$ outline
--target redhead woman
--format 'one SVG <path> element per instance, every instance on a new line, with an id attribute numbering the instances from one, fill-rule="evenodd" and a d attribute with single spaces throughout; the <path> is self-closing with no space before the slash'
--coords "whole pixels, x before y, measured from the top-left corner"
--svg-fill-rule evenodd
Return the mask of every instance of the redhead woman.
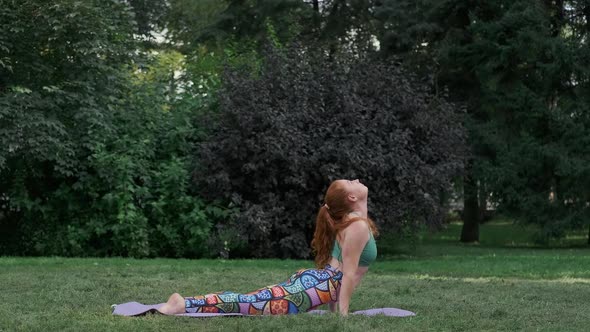
<path id="1" fill-rule="evenodd" d="M 368 218 L 367 209 L 368 188 L 357 180 L 335 180 L 329 187 L 316 219 L 316 226 L 312 246 L 315 253 L 316 269 L 304 269 L 295 273 L 287 280 L 276 285 L 268 286 L 246 294 L 223 292 L 185 298 L 175 292 L 159 310 L 163 314 L 195 313 L 239 313 L 247 315 L 268 315 L 291 314 L 305 312 L 324 304 L 329 304 L 330 310 L 347 316 L 352 295 L 358 285 L 377 255 L 375 239 L 377 232 L 375 224 Z"/>

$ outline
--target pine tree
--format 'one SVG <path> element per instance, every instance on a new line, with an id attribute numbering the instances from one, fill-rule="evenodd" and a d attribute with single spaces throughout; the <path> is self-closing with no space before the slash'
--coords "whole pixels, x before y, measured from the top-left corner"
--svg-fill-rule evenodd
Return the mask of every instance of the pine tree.
<path id="1" fill-rule="evenodd" d="M 380 38 L 385 52 L 403 55 L 406 63 L 423 73 L 433 72 L 432 78 L 440 85 L 448 87 L 454 101 L 463 103 L 468 111 L 472 156 L 464 177 L 465 208 L 462 241 L 477 241 L 482 207 L 482 186 L 491 193 L 501 209 L 521 221 L 540 225 L 539 240 L 562 236 L 567 229 L 576 229 L 588 224 L 588 156 L 590 128 L 588 121 L 589 54 L 588 41 L 590 5 L 587 1 L 485 1 L 392 1 L 385 1 L 376 13 L 384 23 Z"/>

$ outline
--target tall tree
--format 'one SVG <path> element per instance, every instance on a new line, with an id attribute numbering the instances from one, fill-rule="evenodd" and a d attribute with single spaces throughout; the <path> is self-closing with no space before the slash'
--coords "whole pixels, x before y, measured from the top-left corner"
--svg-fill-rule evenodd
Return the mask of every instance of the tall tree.
<path id="1" fill-rule="evenodd" d="M 270 33 L 274 34 L 278 39 L 284 42 L 291 40 L 309 27 L 313 17 L 313 8 L 300 0 L 210 0 L 202 1 L 180 0 L 172 0 L 166 21 L 169 37 L 184 50 L 192 50 L 203 44 L 216 44 L 221 47 L 226 46 L 230 42 L 258 42 L 267 40 Z"/>
<path id="2" fill-rule="evenodd" d="M 503 210 L 520 220 L 541 225 L 540 238 L 559 236 L 567 229 L 578 228 L 586 222 L 588 195 L 582 174 L 586 174 L 585 162 L 587 154 L 584 143 L 588 138 L 587 115 L 588 68 L 587 1 L 453 1 L 383 1 L 375 10 L 375 16 L 383 22 L 379 37 L 383 52 L 401 55 L 408 66 L 450 90 L 451 100 L 464 104 L 468 112 L 469 139 L 472 153 L 463 181 L 465 208 L 461 241 L 478 241 L 478 225 L 485 202 L 481 195 L 489 191 Z"/>
<path id="3" fill-rule="evenodd" d="M 407 1 L 386 0 L 378 2 L 373 11 L 375 16 L 380 22 L 380 26 L 377 30 L 382 55 L 395 55 L 401 58 L 405 66 L 433 84 L 437 91 L 442 91 L 448 87 L 450 100 L 464 107 L 470 116 L 478 116 L 480 88 L 479 82 L 473 71 L 455 61 L 449 54 L 451 48 L 469 45 L 473 42 L 473 35 L 469 29 L 471 22 L 470 15 L 482 10 L 483 4 L 470 1 L 456 1 L 452 0 L 436 1 Z M 471 122 L 467 121 L 471 151 L 467 158 L 465 171 L 462 182 L 463 186 L 464 211 L 462 217 L 464 222 L 461 237 L 462 242 L 474 242 L 479 240 L 479 224 L 481 220 L 481 209 L 478 197 L 478 184 L 481 179 L 477 176 L 479 147 L 474 143 L 474 129 Z"/>
<path id="4" fill-rule="evenodd" d="M 80 162 L 90 155 L 92 149 L 111 128 L 111 117 L 118 104 L 125 98 L 124 73 L 134 46 L 132 35 L 134 31 L 133 18 L 127 6 L 117 1 L 110 1 L 103 3 L 62 0 L 49 3 L 36 1 L 2 1 L 0 8 L 0 99 L 0 196 L 9 202 L 3 205 L 6 227 L 18 229 L 23 221 L 49 212 L 43 206 L 49 195 L 62 183 L 81 171 Z M 52 225 L 43 224 L 34 229 L 20 228 L 24 232 L 39 233 Z M 2 232 L 13 239 L 19 240 L 18 233 Z"/>
<path id="5" fill-rule="evenodd" d="M 201 128 L 190 121 L 199 111 L 207 87 L 197 91 L 184 74 L 185 56 L 173 51 L 150 52 L 139 46 L 133 10 L 126 1 L 87 1 L 61 0 L 50 2 L 32 1 L 0 1 L 0 254 L 173 256 L 198 257 L 208 253 L 207 241 L 212 222 L 217 218 L 227 218 L 227 210 L 205 203 L 191 192 L 189 164 L 193 143 Z"/>
<path id="6" fill-rule="evenodd" d="M 509 4 L 501 2 L 498 15 L 489 19 L 479 19 L 472 25 L 474 34 L 478 37 L 471 50 L 485 65 L 472 66 L 482 84 L 482 104 L 491 121 L 487 127 L 481 126 L 481 132 L 486 143 L 496 153 L 486 166 L 486 171 L 494 183 L 494 192 L 500 200 L 501 208 L 522 221 L 540 226 L 539 241 L 545 241 L 552 237 L 560 237 L 569 229 L 576 229 L 588 222 L 588 187 L 581 185 L 588 170 L 587 166 L 589 149 L 585 143 L 590 137 L 586 97 L 580 92 L 588 89 L 588 69 L 580 71 L 576 69 L 576 58 L 582 55 L 578 50 L 583 47 L 583 40 L 572 39 L 570 32 L 572 27 L 565 14 L 568 6 L 562 1 L 520 1 Z"/>
<path id="7" fill-rule="evenodd" d="M 147 40 L 154 38 L 153 33 L 162 31 L 166 26 L 166 19 L 170 6 L 169 1 L 153 0 L 120 0 L 129 4 L 134 14 L 134 20 L 136 23 L 136 30 L 138 34 L 149 39 Z"/>
<path id="8" fill-rule="evenodd" d="M 571 92 L 571 96 L 576 99 L 576 117 L 574 121 L 577 123 L 577 128 L 583 131 L 589 130 L 588 117 L 588 111 L 590 108 L 590 2 L 585 0 L 563 1 L 563 14 L 566 25 L 564 30 L 568 33 L 564 33 L 569 46 L 573 49 L 573 57 L 571 63 L 572 67 L 571 76 L 564 82 Z M 578 196 L 582 198 L 582 202 L 590 200 L 587 189 L 590 186 L 582 179 L 588 179 L 588 174 L 581 174 L 577 181 L 573 183 L 579 192 Z M 589 230 L 588 235 L 588 243 L 590 246 L 590 220 L 586 219 L 587 226 Z M 586 144 L 582 133 L 582 139 L 574 141 L 577 144 Z M 577 165 L 588 164 L 582 160 L 578 160 Z"/>

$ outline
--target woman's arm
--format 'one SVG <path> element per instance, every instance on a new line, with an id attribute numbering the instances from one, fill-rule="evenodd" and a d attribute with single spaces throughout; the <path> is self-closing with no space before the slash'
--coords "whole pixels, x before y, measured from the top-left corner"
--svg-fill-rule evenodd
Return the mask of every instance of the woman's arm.
<path id="1" fill-rule="evenodd" d="M 340 290 L 339 301 L 339 312 L 343 315 L 347 315 L 348 313 L 350 301 L 353 291 L 360 282 L 360 278 L 358 274 L 358 265 L 361 253 L 369 238 L 369 230 L 366 224 L 362 222 L 354 222 L 343 231 L 342 232 L 341 240 L 342 254 L 342 268 L 343 276 Z"/>

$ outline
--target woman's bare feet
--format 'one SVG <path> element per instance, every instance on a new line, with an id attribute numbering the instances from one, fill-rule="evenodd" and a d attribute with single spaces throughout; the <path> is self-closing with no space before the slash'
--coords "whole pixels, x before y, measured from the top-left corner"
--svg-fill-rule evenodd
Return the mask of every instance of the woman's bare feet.
<path id="1" fill-rule="evenodd" d="M 185 299 L 179 293 L 173 293 L 170 297 L 166 303 L 157 310 L 162 314 L 169 315 L 180 314 L 185 313 Z"/>

